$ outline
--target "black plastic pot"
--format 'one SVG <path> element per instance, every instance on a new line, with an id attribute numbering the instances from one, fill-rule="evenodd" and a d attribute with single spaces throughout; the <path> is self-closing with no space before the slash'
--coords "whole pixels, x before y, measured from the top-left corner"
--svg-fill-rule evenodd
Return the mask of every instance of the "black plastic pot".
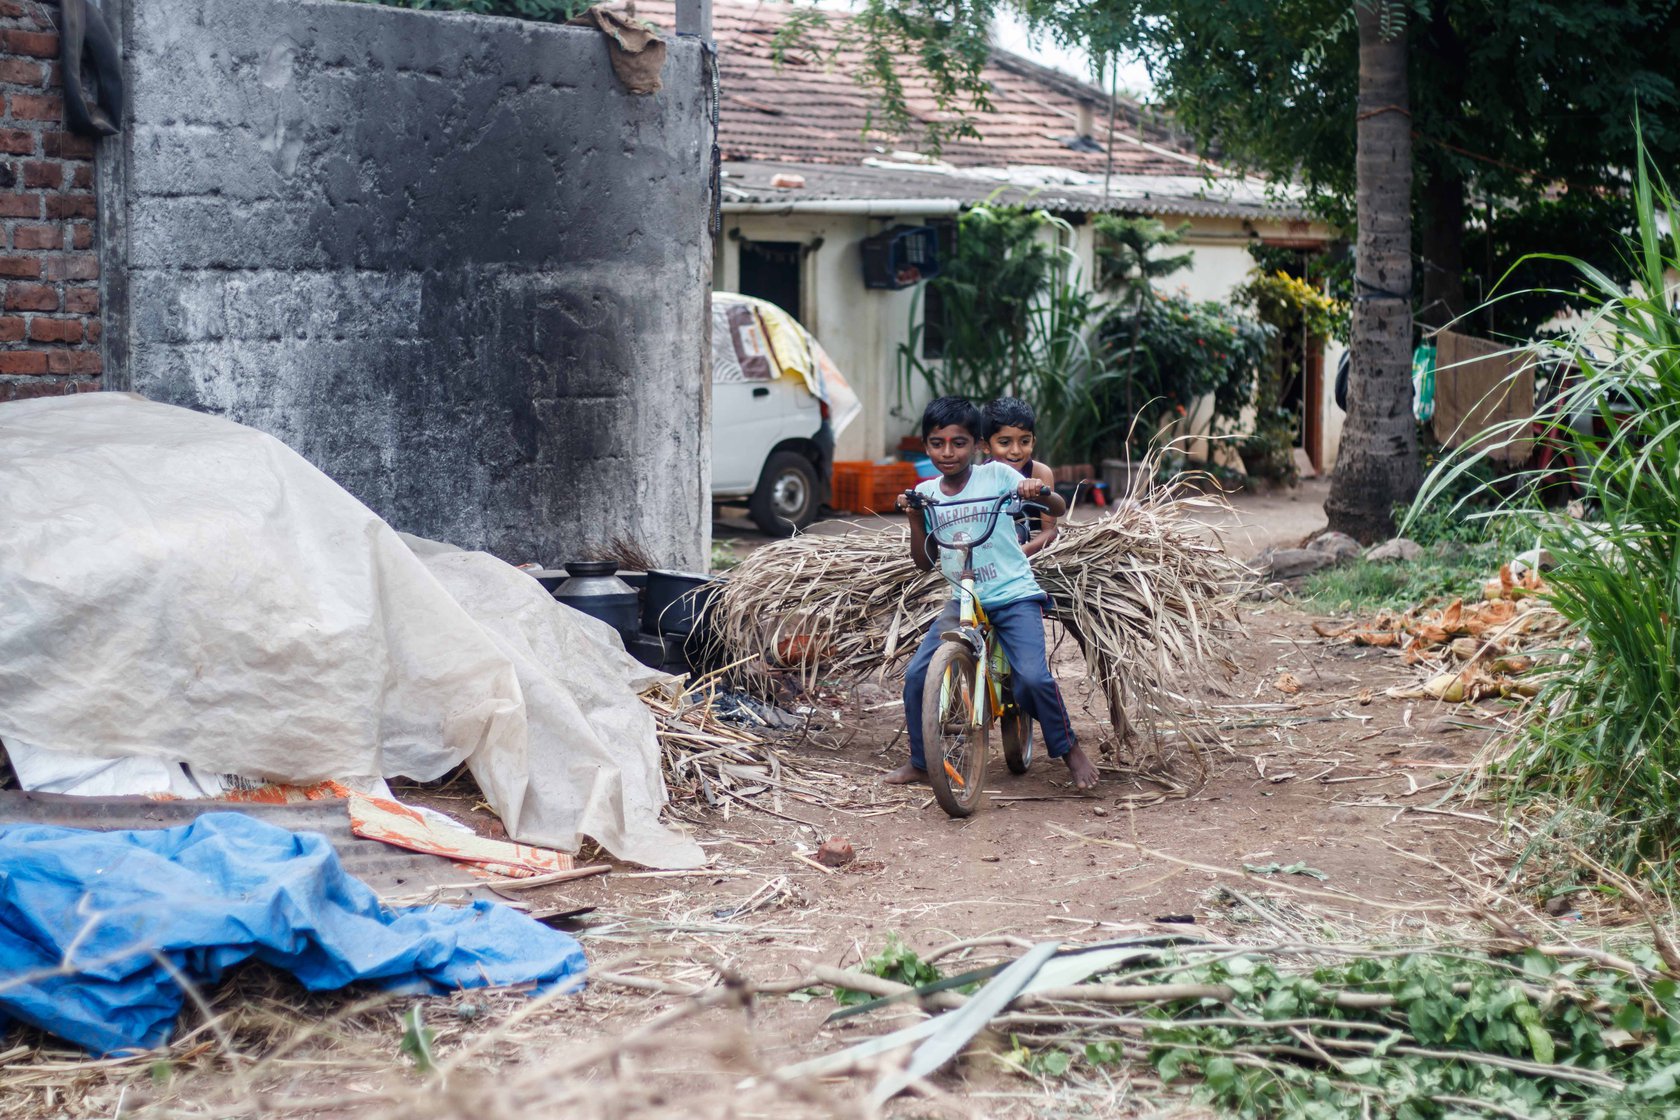
<path id="1" fill-rule="evenodd" d="M 681 646 L 682 639 L 636 633 L 626 639 L 626 650 L 642 664 L 660 671 L 682 676 L 688 675 L 690 668 Z"/>
<path id="2" fill-rule="evenodd" d="M 636 590 L 615 576 L 616 564 L 612 562 L 578 561 L 564 565 L 569 578 L 553 591 L 553 596 L 557 601 L 605 622 L 626 637 L 637 632 L 640 596 Z"/>
<path id="3" fill-rule="evenodd" d="M 715 588 L 714 578 L 705 574 L 660 570 L 652 570 L 647 573 L 647 582 L 641 622 L 641 631 L 648 634 L 672 634 L 686 637 L 694 631 Z"/>

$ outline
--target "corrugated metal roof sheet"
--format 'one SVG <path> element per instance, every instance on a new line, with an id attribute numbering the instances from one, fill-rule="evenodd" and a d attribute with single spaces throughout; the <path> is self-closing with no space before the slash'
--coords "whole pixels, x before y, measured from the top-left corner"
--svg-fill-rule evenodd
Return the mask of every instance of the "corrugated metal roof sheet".
<path id="1" fill-rule="evenodd" d="M 1268 200 L 1263 182 L 1251 179 L 1207 180 L 1194 176 L 1168 175 L 1115 177 L 1105 198 L 1101 176 L 1093 183 L 1089 174 L 1046 168 L 987 168 L 925 167 L 877 160 L 871 165 L 847 166 L 786 161 L 764 162 L 729 162 L 724 165 L 723 200 L 726 211 L 732 203 L 806 203 L 808 209 L 822 200 L 919 199 L 951 198 L 966 204 L 996 197 L 999 201 L 1030 204 L 1054 211 L 1088 212 L 1113 211 L 1189 216 L 1307 220 L 1309 214 L 1299 205 Z M 804 177 L 804 187 L 788 189 L 770 186 L 773 176 L 792 173 Z"/>
<path id="2" fill-rule="evenodd" d="M 237 811 L 292 831 L 322 833 L 333 844 L 346 871 L 369 885 L 384 900 L 413 902 L 462 900 L 480 888 L 470 873 L 450 861 L 360 838 L 352 833 L 345 801 L 335 799 L 278 804 L 175 800 L 159 801 L 143 797 L 89 797 L 0 789 L 0 823 L 34 823 L 101 831 L 169 828 L 189 822 L 208 812 Z"/>

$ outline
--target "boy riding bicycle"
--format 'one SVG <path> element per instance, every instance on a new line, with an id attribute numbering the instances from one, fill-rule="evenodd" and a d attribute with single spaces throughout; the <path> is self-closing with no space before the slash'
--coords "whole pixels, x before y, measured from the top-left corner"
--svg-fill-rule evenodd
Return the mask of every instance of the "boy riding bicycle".
<path id="1" fill-rule="evenodd" d="M 1049 466 L 1034 457 L 1036 448 L 1036 416 L 1032 407 L 1022 400 L 1012 397 L 1000 397 L 988 403 L 983 410 L 984 447 L 990 461 L 1003 463 L 1025 477 L 1038 479 L 1048 487 L 1053 487 L 1054 476 Z M 1019 515 L 1018 528 L 1024 554 L 1030 558 L 1050 545 L 1059 535 L 1055 517 L 1033 513 Z"/>
<path id="2" fill-rule="evenodd" d="M 1044 608 L 1048 601 L 1032 575 L 1018 539 L 1013 533 L 993 533 L 972 555 L 976 593 L 1013 668 L 1014 694 L 1022 709 L 1040 725 L 1049 756 L 1065 761 L 1077 789 L 1093 789 L 1098 779 L 1098 770 L 1076 741 L 1065 704 L 1048 666 L 1044 640 Z M 941 477 L 918 485 L 917 493 L 938 501 L 971 503 L 946 509 L 913 510 L 902 496 L 898 507 L 909 512 L 912 560 L 920 570 L 931 570 L 939 547 L 929 540 L 929 518 L 948 539 L 962 520 L 994 516 L 976 501 L 1011 494 L 1041 500 L 1055 518 L 1066 514 L 1066 503 L 1038 479 L 1023 478 L 1017 469 L 999 463 L 973 464 L 983 428 L 980 410 L 966 398 L 944 397 L 929 403 L 920 423 L 926 451 Z M 943 633 L 955 626 L 961 604 L 954 599 L 933 623 L 907 669 L 903 705 L 911 747 L 909 763 L 885 776 L 889 784 L 906 784 L 927 780 L 921 713 L 925 677 Z M 948 579 L 957 580 L 956 558 L 948 553 L 940 558 Z"/>

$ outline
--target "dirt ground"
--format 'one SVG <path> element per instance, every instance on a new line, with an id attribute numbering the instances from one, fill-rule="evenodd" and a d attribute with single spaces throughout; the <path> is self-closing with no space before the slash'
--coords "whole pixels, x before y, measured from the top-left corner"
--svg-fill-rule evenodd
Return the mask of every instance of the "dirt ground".
<path id="1" fill-rule="evenodd" d="M 1487 845 L 1493 822 L 1452 802 L 1451 788 L 1498 725 L 1498 709 L 1453 708 L 1384 694 L 1417 678 L 1391 651 L 1334 645 L 1316 638 L 1310 614 L 1275 600 L 1248 608 L 1235 679 L 1193 687 L 1196 717 L 1166 728 L 1163 770 L 1148 745 L 1108 755 L 1098 790 L 1074 792 L 1061 765 L 1041 756 L 1018 778 L 994 754 L 985 807 L 965 821 L 946 818 L 925 788 L 885 787 L 879 778 L 907 753 L 898 696 L 877 686 L 816 696 L 807 733 L 787 748 L 786 759 L 823 797 L 761 797 L 722 810 L 679 802 L 673 813 L 712 856 L 703 872 L 651 872 L 623 866 L 604 876 L 521 894 L 532 908 L 589 911 L 570 923 L 596 969 L 618 979 L 530 1008 L 521 997 L 472 994 L 420 1002 L 442 1052 L 479 1053 L 439 1091 L 410 1097 L 400 1110 L 366 1111 L 356 1094 L 400 1080 L 418 1093 L 385 1011 L 366 1072 L 354 1076 L 313 1057 L 275 1084 L 259 1112 L 289 1116 L 481 1116 L 515 1107 L 518 1086 L 541 1086 L 547 1114 L 602 1118 L 860 1116 L 860 1078 L 835 1078 L 765 1094 L 762 1074 L 904 1024 L 912 1009 L 823 1023 L 836 1006 L 830 996 L 738 998 L 748 989 L 806 978 L 817 965 L 853 967 L 897 936 L 920 953 L 967 939 L 1084 942 L 1163 932 L 1236 940 L 1402 939 L 1445 916 Z M 928 1087 L 943 1100 L 901 1099 L 886 1108 L 890 1116 L 1205 1116 L 1172 1095 L 1120 1077 L 1101 1093 L 1077 1091 L 968 1061 Z M 1302 538 L 1323 525 L 1322 496 L 1308 489 L 1294 495 L 1240 497 L 1219 526 L 1236 554 Z M 143 1073 L 114 1072 L 75 1110 L 65 1098 L 15 1096 L 0 1115 L 106 1115 L 130 1088 L 138 1105 L 152 1093 Z M 490 830 L 492 819 L 469 787 L 403 792 Z M 1068 689 L 1077 731 L 1089 746 L 1105 738 L 1089 689 Z M 857 859 L 836 872 L 803 859 L 830 836 L 850 841 Z M 1077 654 L 1066 640 L 1056 648 L 1058 676 L 1078 681 Z M 1020 951 L 995 946 L 946 958 L 943 968 Z M 334 1090 L 302 1109 L 283 1103 L 319 1091 L 318 1079 Z M 1315 871 L 1247 876 L 1241 870 L 1300 865 Z M 310 997 L 324 1022 L 338 1013 L 329 997 Z M 211 1114 L 168 1107 L 160 1115 Z M 701 1001 L 678 993 L 705 987 Z"/>
<path id="2" fill-rule="evenodd" d="M 1249 612 L 1240 672 L 1224 696 L 1207 695 L 1201 767 L 1187 747 L 1174 750 L 1186 795 L 1159 797 L 1164 788 L 1109 760 L 1102 785 L 1090 795 L 1072 791 L 1063 766 L 1040 756 L 1026 776 L 1011 776 L 994 755 L 985 808 L 965 821 L 947 819 L 924 788 L 888 788 L 878 780 L 907 750 L 897 698 L 870 687 L 812 715 L 817 730 L 789 756 L 797 766 L 829 775 L 830 804 L 783 798 L 774 815 L 750 809 L 685 814 L 714 862 L 704 873 L 650 874 L 629 869 L 548 892 L 541 904 L 596 909 L 575 928 L 593 958 L 651 984 L 710 984 L 719 970 L 760 985 L 805 976 L 814 965 L 855 966 L 895 935 L 921 953 L 955 941 L 996 936 L 1082 942 L 1160 931 L 1233 939 L 1406 938 L 1454 907 L 1455 879 L 1486 842 L 1491 823 L 1441 800 L 1495 726 L 1496 714 L 1389 698 L 1384 690 L 1415 679 L 1391 652 L 1324 644 L 1311 631 L 1312 618 L 1291 606 L 1269 603 Z M 708 1115 L 703 1096 L 729 1116 L 784 1115 L 776 1104 L 753 1108 L 729 1095 L 742 1069 L 772 1070 L 903 1023 L 883 1014 L 825 1027 L 833 1002 L 825 996 L 804 1002 L 762 997 L 750 1013 L 706 1011 L 681 1036 L 693 1043 L 652 1057 L 640 1076 L 691 1097 L 688 1111 L 666 1111 L 656 1103 L 628 1115 Z M 1028 1079 L 965 1068 L 938 1081 L 983 1116 L 1146 1115 L 1156 1104 L 1125 1090 L 1075 1108 Z M 586 1038 L 612 1037 L 686 1002 L 678 997 L 597 989 L 559 1017 Z M 854 845 L 857 861 L 836 873 L 799 858 L 835 835 Z M 1069 696 L 1081 737 L 1094 744 L 1102 735 L 1089 695 L 1074 689 Z M 694 1055 L 725 1035 L 731 1038 L 731 1060 L 708 1076 Z M 1325 877 L 1282 873 L 1242 880 L 1242 867 L 1304 864 Z M 1078 676 L 1066 643 L 1057 661 L 1063 679 Z M 924 1115 L 905 1103 L 892 1114 Z"/>
<path id="3" fill-rule="evenodd" d="M 1386 652 L 1327 645 L 1313 637 L 1309 617 L 1287 606 L 1266 606 L 1250 613 L 1245 663 L 1227 698 L 1213 701 L 1212 725 L 1196 728 L 1215 743 L 1201 752 L 1208 778 L 1187 796 L 1154 799 L 1164 788 L 1109 758 L 1097 792 L 1074 792 L 1061 765 L 1040 755 L 1025 776 L 1010 775 L 994 752 L 986 808 L 967 820 L 949 820 L 924 788 L 880 785 L 878 774 L 901 763 L 907 748 L 897 697 L 866 685 L 860 703 L 818 711 L 818 729 L 794 757 L 806 766 L 838 775 L 848 798 L 842 807 L 783 799 L 780 818 L 744 809 L 695 817 L 694 831 L 730 876 L 628 879 L 614 875 L 565 892 L 565 900 L 613 911 L 648 911 L 669 903 L 708 913 L 732 910 L 768 877 L 787 876 L 803 901 L 796 944 L 785 945 L 790 962 L 811 951 L 835 964 L 873 951 L 890 930 L 920 945 L 1005 931 L 1036 940 L 1146 925 L 1163 916 L 1195 914 L 1220 877 L 1065 834 L 1135 844 L 1184 859 L 1235 869 L 1243 863 L 1306 863 L 1326 873 L 1331 888 L 1410 907 L 1441 897 L 1446 885 L 1397 858 L 1388 844 L 1457 864 L 1468 835 L 1464 820 L 1398 809 L 1431 804 L 1488 734 L 1448 707 L 1386 698 L 1382 691 L 1416 676 Z M 840 874 L 826 874 L 794 858 L 831 835 L 847 838 L 857 850 L 857 863 Z M 1077 730 L 1088 744 L 1103 738 L 1092 695 L 1070 689 Z M 1180 782 L 1196 783 L 1193 751 L 1169 746 Z M 1066 642 L 1056 659 L 1063 679 L 1077 674 Z M 1301 684 L 1293 696 L 1275 687 L 1286 673 Z M 766 964 L 783 958 L 781 953 L 754 953 Z M 775 934 L 764 945 L 784 947 Z"/>
<path id="4" fill-rule="evenodd" d="M 1391 652 L 1325 644 L 1311 630 L 1312 615 L 1272 602 L 1248 610 L 1239 673 L 1220 695 L 1204 690 L 1199 753 L 1168 734 L 1177 792 L 1137 774 L 1135 750 L 1106 757 L 1102 785 L 1089 795 L 1073 791 L 1062 766 L 1040 755 L 1027 775 L 1013 777 L 994 753 L 985 808 L 965 821 L 946 818 L 925 787 L 894 788 L 879 781 L 908 751 L 896 694 L 867 685 L 858 693 L 828 695 L 812 716 L 813 731 L 791 757 L 801 766 L 830 775 L 828 804 L 783 798 L 774 815 L 743 808 L 685 815 L 714 860 L 712 871 L 677 875 L 615 874 L 554 891 L 544 905 L 597 908 L 577 930 L 593 957 L 628 955 L 636 975 L 652 983 L 707 984 L 720 969 L 762 985 L 808 975 L 812 965 L 855 966 L 896 936 L 921 953 L 955 941 L 993 937 L 1087 942 L 1145 932 L 1187 932 L 1240 940 L 1249 935 L 1405 937 L 1454 905 L 1455 879 L 1486 841 L 1491 823 L 1441 801 L 1495 728 L 1496 714 L 1389 698 L 1384 690 L 1416 678 Z M 736 1064 L 763 1071 L 828 1052 L 897 1023 L 888 1015 L 825 1027 L 832 1000 L 758 999 L 751 1013 L 708 1011 L 687 1036 L 697 1041 L 735 1031 Z M 1322 480 L 1290 493 L 1236 496 L 1231 513 L 1208 518 L 1238 556 L 1299 540 L 1324 527 Z M 1148 1114 L 1156 1105 L 1121 1091 L 1073 1108 L 1028 1079 L 990 1077 L 969 1068 L 940 1080 L 979 1116 Z M 624 1030 L 684 1002 L 675 996 L 618 997 L 591 1035 Z M 705 1079 L 689 1056 L 666 1054 L 645 1071 L 695 1094 L 704 1084 L 727 1100 L 729 1078 Z M 1075 686 L 1069 694 L 1079 734 L 1089 745 L 1104 738 L 1095 697 Z M 802 860 L 829 836 L 851 842 L 857 862 L 835 873 Z M 763 543 L 750 529 L 720 521 L 717 538 L 740 555 Z M 1240 879 L 1241 868 L 1304 864 L 1318 873 Z M 1078 656 L 1065 641 L 1056 653 L 1060 677 L 1078 679 Z M 729 1115 L 779 1115 L 735 1100 Z M 827 521 L 813 532 L 844 532 L 848 521 Z"/>
<path id="5" fill-rule="evenodd" d="M 731 911 L 767 878 L 787 876 L 800 903 L 797 935 L 768 934 L 754 953 L 754 967 L 811 958 L 846 964 L 875 951 L 889 930 L 920 946 L 1004 931 L 1032 939 L 1090 937 L 1101 930 L 1148 926 L 1160 917 L 1198 914 L 1220 876 L 1139 855 L 1130 845 L 1222 868 L 1303 861 L 1328 875 L 1327 887 L 1402 907 L 1391 920 L 1403 924 L 1411 912 L 1445 896 L 1450 882 L 1396 856 L 1389 844 L 1457 866 L 1481 831 L 1461 818 L 1403 809 L 1430 806 L 1492 729 L 1445 705 L 1387 698 L 1382 691 L 1416 677 L 1387 652 L 1326 645 L 1312 635 L 1309 616 L 1283 605 L 1251 611 L 1243 670 L 1211 713 L 1219 722 L 1198 729 L 1216 744 L 1201 751 L 1207 777 L 1189 796 L 1152 799 L 1162 788 L 1107 759 L 1102 786 L 1088 795 L 1073 790 L 1062 765 L 1040 755 L 1027 775 L 1015 777 L 993 756 L 986 807 L 965 821 L 946 818 L 925 787 L 895 788 L 879 784 L 878 774 L 900 763 L 907 749 L 900 706 L 883 692 L 865 691 L 882 709 L 871 713 L 854 702 L 818 715 L 819 730 L 796 756 L 812 768 L 838 774 L 850 797 L 842 808 L 784 799 L 781 818 L 739 808 L 696 818 L 695 832 L 727 875 L 634 879 L 611 875 L 562 892 L 566 901 L 616 913 L 679 915 Z M 793 857 L 833 835 L 853 843 L 858 861 L 840 874 L 826 874 Z M 1073 689 L 1076 729 L 1088 744 L 1103 738 L 1091 696 Z M 1178 756 L 1175 773 L 1187 785 L 1197 780 L 1188 748 L 1167 748 Z M 1371 909 L 1318 898 L 1328 914 L 1343 911 L 1371 921 Z M 1286 673 L 1301 684 L 1293 696 L 1275 687 Z M 1127 848 L 1083 842 L 1066 834 L 1127 844 Z M 1065 642 L 1057 669 L 1073 670 Z"/>

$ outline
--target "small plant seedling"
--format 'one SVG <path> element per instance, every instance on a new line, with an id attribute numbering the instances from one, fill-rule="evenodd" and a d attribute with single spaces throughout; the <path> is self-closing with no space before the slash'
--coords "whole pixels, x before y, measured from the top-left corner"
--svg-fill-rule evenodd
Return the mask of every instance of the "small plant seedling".
<path id="1" fill-rule="evenodd" d="M 881 952 L 863 962 L 862 971 L 869 974 L 913 987 L 917 987 L 940 980 L 942 975 L 938 968 L 924 961 L 895 934 L 889 934 L 886 944 Z M 843 1006 L 864 1003 L 876 997 L 860 992 L 843 989 L 835 989 L 835 1000 Z"/>
<path id="2" fill-rule="evenodd" d="M 1006 1059 L 1012 1065 L 1033 1076 L 1044 1078 L 1059 1077 L 1066 1075 L 1071 1066 L 1074 1055 L 1069 1051 L 1057 1048 L 1034 1051 L 1027 1049 L 1015 1036 L 1011 1036 L 1012 1047 Z"/>
<path id="3" fill-rule="evenodd" d="M 436 1069 L 432 1046 L 436 1036 L 434 1031 L 424 1025 L 421 1007 L 416 1004 L 400 1021 L 403 1028 L 400 1051 L 412 1059 L 417 1070 L 425 1075 Z"/>

